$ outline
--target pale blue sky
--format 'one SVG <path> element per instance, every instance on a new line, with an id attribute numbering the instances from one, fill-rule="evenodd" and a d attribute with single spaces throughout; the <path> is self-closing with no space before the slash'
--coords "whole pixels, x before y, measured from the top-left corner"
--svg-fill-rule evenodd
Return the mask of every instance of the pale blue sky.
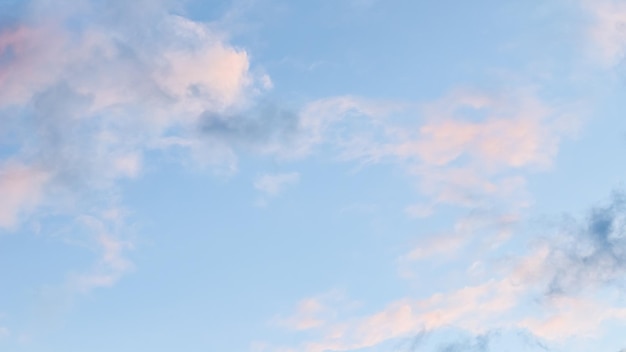
<path id="1" fill-rule="evenodd" d="M 624 149 L 626 144 L 624 53 L 626 49 L 626 1 L 620 0 L 477 1 L 323 0 L 306 2 L 274 0 L 204 1 L 146 0 L 0 1 L 0 352 L 138 351 L 325 352 L 625 351 L 626 299 L 620 290 L 626 282 L 626 214 Z"/>

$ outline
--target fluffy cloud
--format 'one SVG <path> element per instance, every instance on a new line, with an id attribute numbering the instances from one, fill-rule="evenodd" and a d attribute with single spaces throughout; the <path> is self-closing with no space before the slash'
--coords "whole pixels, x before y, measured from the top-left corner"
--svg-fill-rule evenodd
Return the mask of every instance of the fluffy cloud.
<path id="1" fill-rule="evenodd" d="M 19 24 L 0 30 L 0 90 L 0 109 L 5 109 L 9 119 L 2 131 L 13 143 L 14 159 L 21 160 L 26 167 L 44 174 L 58 185 L 70 179 L 73 187 L 78 183 L 91 187 L 105 186 L 118 178 L 136 177 L 141 171 L 144 151 L 164 145 L 158 141 L 163 137 L 189 139 L 193 136 L 199 116 L 211 112 L 223 111 L 243 104 L 254 88 L 255 80 L 249 69 L 248 54 L 228 44 L 220 33 L 206 25 L 169 13 L 168 2 L 159 2 L 144 9 L 121 3 L 108 4 L 105 11 L 100 3 L 85 1 L 53 9 L 44 1 L 32 1 Z M 112 12 L 123 14 L 122 20 L 111 22 Z"/>
<path id="2" fill-rule="evenodd" d="M 22 3 L 15 19 L 9 23 L 0 23 L 0 111 L 4 117 L 0 124 L 0 137 L 4 143 L 0 163 L 0 230 L 15 229 L 30 215 L 57 216 L 74 223 L 82 237 L 79 243 L 93 249 L 97 258 L 92 268 L 81 270 L 69 276 L 66 285 L 71 292 L 82 292 L 113 285 L 134 267 L 127 254 L 134 246 L 124 219 L 108 209 L 120 209 L 116 188 L 119 180 L 140 177 L 150 151 L 171 152 L 183 149 L 189 158 L 233 169 L 233 157 L 229 146 L 212 148 L 218 143 L 201 136 L 200 127 L 206 116 L 241 110 L 269 83 L 269 77 L 252 74 L 248 52 L 230 44 L 225 31 L 212 24 L 197 22 L 184 17 L 175 1 L 80 1 L 58 4 L 43 0 L 33 0 Z"/>

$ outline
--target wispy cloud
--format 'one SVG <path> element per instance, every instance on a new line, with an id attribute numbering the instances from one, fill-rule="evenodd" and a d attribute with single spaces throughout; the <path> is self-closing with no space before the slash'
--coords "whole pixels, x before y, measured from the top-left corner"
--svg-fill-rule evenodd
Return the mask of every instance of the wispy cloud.
<path id="1" fill-rule="evenodd" d="M 266 174 L 259 176 L 254 182 L 254 187 L 268 196 L 275 196 L 279 194 L 287 187 L 294 185 L 299 182 L 300 178 L 300 174 L 296 172 L 292 172 L 288 173 Z"/>
<path id="2" fill-rule="evenodd" d="M 338 290 L 334 290 L 314 297 L 310 297 L 302 300 L 296 305 L 295 312 L 289 316 L 278 316 L 271 321 L 277 325 L 292 330 L 301 331 L 314 329 L 322 327 L 332 321 L 337 319 L 339 314 L 352 307 L 356 306 L 356 302 L 352 302 L 348 300 L 345 294 Z"/>
<path id="3" fill-rule="evenodd" d="M 7 163 L 0 167 L 0 194 L 2 194 L 2 201 L 0 201 L 0 226 L 6 229 L 10 229 L 16 226 L 19 222 L 21 214 L 28 213 L 36 207 L 37 207 L 42 199 L 43 187 L 48 178 L 47 174 L 42 171 L 22 165 L 13 163 Z"/>
<path id="4" fill-rule="evenodd" d="M 625 58 L 626 50 L 626 4 L 618 0 L 597 0 L 591 1 L 583 0 L 582 4 L 584 8 L 591 16 L 591 22 L 587 32 L 588 38 L 588 44 L 594 54 L 595 58 L 604 65 L 610 67 L 620 62 Z"/>
<path id="5" fill-rule="evenodd" d="M 579 118 L 566 107 L 551 105 L 529 89 L 504 90 L 494 93 L 465 88 L 455 90 L 435 101 L 423 103 L 419 110 L 409 104 L 376 102 L 348 97 L 321 100 L 307 105 L 300 114 L 302 133 L 297 150 L 308 151 L 314 146 L 324 143 L 334 146 L 342 160 L 355 160 L 365 164 L 390 162 L 402 165 L 415 179 L 420 193 L 427 198 L 416 206 L 406 208 L 410 215 L 422 216 L 433 213 L 437 205 L 444 204 L 468 207 L 487 207 L 505 203 L 518 209 L 526 207 L 530 200 L 525 191 L 526 177 L 529 173 L 550 168 L 564 137 L 574 136 L 580 124 Z M 413 115 L 414 119 L 393 119 L 393 115 Z"/>
<path id="6" fill-rule="evenodd" d="M 451 259 L 455 257 L 459 258 L 461 255 L 456 252 L 463 248 L 464 245 L 476 240 L 476 236 L 481 242 L 477 249 L 483 248 L 486 251 L 490 251 L 507 240 L 511 235 L 516 224 L 518 223 L 519 219 L 516 215 L 504 213 L 498 214 L 494 212 L 486 212 L 484 213 L 476 212 L 461 218 L 457 221 L 449 232 L 430 234 L 423 239 L 415 248 L 405 255 L 400 258 L 400 262 L 408 262 L 417 261 L 434 258 L 444 258 Z M 478 253 L 474 253 L 476 258 Z"/>
<path id="7" fill-rule="evenodd" d="M 584 299 L 568 297 L 560 297 L 554 299 L 541 317 L 528 318 L 519 323 L 519 325 L 526 328 L 537 336 L 552 340 L 564 340 L 573 336 L 588 338 L 597 337 L 600 335 L 600 329 L 603 323 L 610 320 L 626 320 L 626 308 L 589 299 Z"/>
<path id="8" fill-rule="evenodd" d="M 472 287 L 468 287 L 446 294 L 436 294 L 424 299 L 418 300 L 403 299 L 392 303 L 382 310 L 374 314 L 335 323 L 323 327 L 324 333 L 320 340 L 303 344 L 299 349 L 304 351 L 319 352 L 330 350 L 344 351 L 355 350 L 375 346 L 391 339 L 404 338 L 411 336 L 421 331 L 429 331 L 449 326 L 457 326 L 479 334 L 483 333 L 496 326 L 505 319 L 502 315 L 513 307 L 521 289 L 505 281 L 491 281 L 484 284 Z"/>
<path id="9" fill-rule="evenodd" d="M 365 156 L 373 160 L 389 158 L 404 163 L 411 174 L 416 175 L 420 191 L 429 197 L 433 204 L 450 204 L 473 207 L 479 206 L 483 207 L 506 198 L 510 205 L 512 199 L 517 199 L 518 206 L 523 206 L 528 200 L 524 194 L 525 174 L 530 171 L 549 167 L 557 152 L 561 138 L 572 133 L 578 124 L 576 118 L 555 110 L 532 93 L 521 91 L 493 94 L 468 90 L 457 90 L 437 101 L 426 105 L 423 110 L 424 122 L 416 128 L 390 128 L 387 142 L 373 144 Z"/>
<path id="10" fill-rule="evenodd" d="M 396 339 L 405 339 L 421 331 L 435 332 L 450 327 L 458 328 L 479 336 L 493 330 L 510 329 L 530 332 L 536 341 L 558 342 L 568 339 L 601 336 L 603 324 L 609 321 L 626 321 L 626 307 L 615 292 L 623 283 L 624 262 L 623 257 L 624 200 L 620 194 L 616 194 L 607 205 L 593 207 L 582 222 L 571 218 L 556 232 L 546 236 L 524 256 L 505 261 L 501 258 L 490 264 L 500 267 L 490 271 L 485 281 L 444 292 L 434 293 L 429 297 L 418 299 L 408 297 L 396 300 L 373 314 L 348 317 L 316 324 L 317 337 L 301 345 L 296 349 L 313 352 L 331 350 L 348 351 L 371 347 Z M 406 261 L 422 259 L 431 255 L 439 256 L 458 247 L 466 239 L 463 235 L 439 238 L 435 237 L 401 259 Z M 477 339 L 469 344 L 456 343 L 449 345 L 450 350 L 482 351 L 476 344 Z M 537 350 L 544 350 L 543 343 L 537 343 Z"/>
<path id="11" fill-rule="evenodd" d="M 6 338 L 10 336 L 10 330 L 8 328 L 0 326 L 0 340 Z"/>
<path id="12" fill-rule="evenodd" d="M 93 240 L 90 241 L 92 249 L 97 253 L 98 258 L 95 266 L 88 271 L 70 276 L 68 283 L 70 289 L 85 292 L 98 288 L 112 286 L 125 274 L 133 269 L 134 265 L 126 256 L 127 252 L 134 248 L 134 244 L 131 238 L 121 231 L 128 231 L 125 227 L 125 220 L 120 209 L 109 209 L 99 217 L 91 216 L 81 216 L 79 220 L 93 235 Z"/>

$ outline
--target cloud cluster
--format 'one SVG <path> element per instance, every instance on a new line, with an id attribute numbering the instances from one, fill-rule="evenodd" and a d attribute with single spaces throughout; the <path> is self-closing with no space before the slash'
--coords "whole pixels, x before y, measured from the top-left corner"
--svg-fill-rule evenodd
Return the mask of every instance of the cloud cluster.
<path id="1" fill-rule="evenodd" d="M 83 0 L 61 4 L 43 0 L 31 0 L 20 4 L 13 19 L 0 22 L 0 113 L 4 116 L 0 126 L 0 194 L 0 231 L 13 230 L 35 213 L 72 218 L 90 232 L 88 236 L 100 258 L 92 271 L 70 278 L 70 284 L 80 291 L 112 284 L 133 267 L 124 254 L 133 246 L 118 217 L 111 217 L 109 209 L 121 209 L 115 189 L 119 180 L 137 178 L 143 171 L 148 151 L 164 152 L 178 148 L 188 149 L 193 157 L 219 162 L 230 162 L 228 149 L 205 152 L 207 142 L 198 136 L 198 125 L 207 123 L 207 116 L 226 116 L 228 111 L 240 110 L 269 83 L 269 78 L 252 72 L 247 52 L 228 43 L 226 32 L 209 23 L 196 22 L 183 16 L 183 11 L 175 1 L 164 0 L 131 2 Z"/>
<path id="2" fill-rule="evenodd" d="M 497 276 L 485 282 L 418 299 L 408 298 L 400 299 L 371 314 L 330 321 L 318 321 L 313 327 L 317 333 L 317 338 L 299 346 L 298 350 L 320 352 L 329 350 L 348 351 L 377 346 L 395 339 L 407 339 L 415 333 L 437 331 L 450 327 L 458 328 L 478 336 L 495 330 L 504 329 L 529 333 L 538 350 L 546 348 L 539 341 L 562 341 L 574 337 L 597 337 L 606 321 L 626 321 L 626 307 L 611 288 L 622 288 L 626 275 L 625 254 L 626 204 L 623 195 L 616 193 L 608 204 L 592 208 L 582 222 L 570 218 L 556 233 L 544 237 L 540 244 L 526 255 L 507 263 L 499 262 L 500 269 L 489 273 Z M 440 257 L 438 250 L 451 241 L 456 244 L 457 238 L 433 239 L 430 247 L 421 247 L 410 253 L 406 259 L 422 259 L 427 248 Z M 442 351 L 489 351 L 490 349 L 478 343 L 483 340 L 468 340 L 468 343 L 455 343 L 443 347 Z"/>

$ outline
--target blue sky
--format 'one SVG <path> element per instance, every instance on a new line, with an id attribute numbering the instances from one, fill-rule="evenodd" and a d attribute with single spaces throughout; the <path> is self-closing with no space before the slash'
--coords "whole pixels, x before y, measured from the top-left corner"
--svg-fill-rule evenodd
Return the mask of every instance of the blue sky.
<path id="1" fill-rule="evenodd" d="M 626 146 L 625 98 L 626 2 L 619 0 L 478 1 L 322 0 L 313 2 L 270 0 L 203 1 L 0 0 L 0 350 L 22 352 L 79 351 L 142 351 L 323 352 L 626 351 L 623 332 L 626 327 L 626 203 L 624 150 Z"/>

